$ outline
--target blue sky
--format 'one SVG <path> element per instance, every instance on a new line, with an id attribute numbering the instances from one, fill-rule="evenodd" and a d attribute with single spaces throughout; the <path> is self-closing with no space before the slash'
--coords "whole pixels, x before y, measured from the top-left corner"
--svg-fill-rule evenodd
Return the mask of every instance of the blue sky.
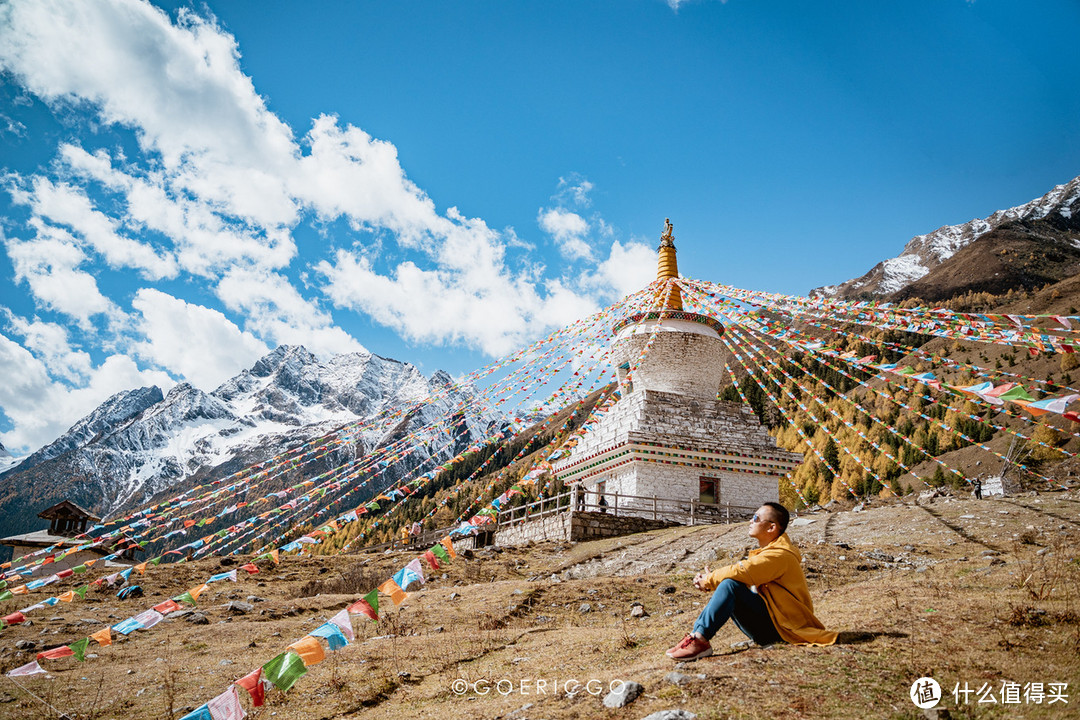
<path id="1" fill-rule="evenodd" d="M 0 368 L 0 442 L 20 455 L 52 439 L 114 392 L 154 382 L 165 389 L 182 380 L 208 391 L 280 343 L 303 344 L 320 356 L 361 350 L 462 373 L 645 285 L 655 271 L 653 252 L 666 216 L 672 219 L 683 274 L 742 287 L 798 294 L 862 274 L 917 235 L 1029 201 L 1080 174 L 1080 52 L 1072 35 L 1080 20 L 1077 2 L 766 3 L 748 0 L 396 3 L 379 2 L 169 3 L 14 0 L 0 7 Z"/>

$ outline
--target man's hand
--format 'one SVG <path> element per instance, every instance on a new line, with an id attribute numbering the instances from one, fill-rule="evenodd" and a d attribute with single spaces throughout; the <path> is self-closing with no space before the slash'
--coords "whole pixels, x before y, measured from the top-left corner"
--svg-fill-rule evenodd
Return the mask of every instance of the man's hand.
<path id="1" fill-rule="evenodd" d="M 694 576 L 693 583 L 694 587 L 703 591 L 705 590 L 704 583 L 711 571 L 706 564 L 703 571 Z"/>

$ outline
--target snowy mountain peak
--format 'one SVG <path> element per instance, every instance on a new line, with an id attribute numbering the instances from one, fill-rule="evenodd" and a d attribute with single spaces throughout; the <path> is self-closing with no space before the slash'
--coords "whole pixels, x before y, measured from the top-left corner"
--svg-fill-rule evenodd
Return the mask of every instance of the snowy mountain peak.
<path id="1" fill-rule="evenodd" d="M 0 444 L 0 472 L 2 472 L 10 467 L 17 462 L 17 461 L 5 448 L 1 442 Z"/>
<path id="2" fill-rule="evenodd" d="M 26 457 L 22 463 L 24 469 L 46 460 L 54 458 L 91 441 L 97 436 L 114 428 L 133 418 L 163 400 L 162 390 L 156 386 L 150 386 L 114 394 L 88 415 L 74 424 L 67 432 L 58 439 Z"/>
<path id="3" fill-rule="evenodd" d="M 69 432 L 7 472 L 0 464 L 0 483 L 7 487 L 34 486 L 34 500 L 50 504 L 68 496 L 102 516 L 143 502 L 192 478 L 218 478 L 351 423 L 379 418 L 381 412 L 409 408 L 405 416 L 394 416 L 390 427 L 374 422 L 324 460 L 320 472 L 346 461 L 398 433 L 418 432 L 426 438 L 423 452 L 414 454 L 417 463 L 427 454 L 446 460 L 498 421 L 472 405 L 470 393 L 458 391 L 444 392 L 451 377 L 440 370 L 428 379 L 413 365 L 364 352 L 344 354 L 323 362 L 301 346 L 281 346 L 209 394 L 185 382 L 174 386 L 165 397 L 156 386 L 117 394 L 71 428 Z M 467 415 L 466 437 L 453 438 L 453 448 L 446 433 L 427 430 L 432 424 L 464 410 Z M 7 504 L 18 500 L 12 493 L 0 502 L 0 531 L 21 532 L 30 529 Z M 421 402 L 438 394 L 438 400 Z"/>
<path id="4" fill-rule="evenodd" d="M 887 295 L 894 293 L 925 276 L 933 269 L 950 258 L 958 251 L 984 235 L 1009 222 L 1042 220 L 1057 215 L 1067 220 L 1080 213 L 1080 176 L 1066 183 L 1059 185 L 1041 197 L 1019 206 L 996 212 L 984 219 L 975 219 L 959 225 L 943 226 L 932 232 L 912 238 L 899 256 L 881 262 L 864 275 L 841 284 L 816 288 L 810 292 L 811 296 L 838 296 L 851 297 L 864 293 Z"/>

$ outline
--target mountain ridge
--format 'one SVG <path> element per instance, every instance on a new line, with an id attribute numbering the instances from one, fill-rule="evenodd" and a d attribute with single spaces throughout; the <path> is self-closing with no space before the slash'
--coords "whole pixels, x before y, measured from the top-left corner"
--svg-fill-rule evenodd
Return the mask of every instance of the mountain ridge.
<path id="1" fill-rule="evenodd" d="M 453 388 L 450 376 L 440 371 L 427 378 L 414 365 L 364 352 L 340 355 L 322 363 L 301 345 L 277 348 L 209 393 L 182 382 L 165 394 L 155 386 L 117 393 L 71 427 L 66 433 L 0 474 L 0 534 L 27 532 L 42 524 L 35 513 L 65 498 L 102 517 L 149 502 L 153 498 L 227 475 L 346 425 L 370 419 L 397 408 L 415 408 L 395 424 L 413 432 L 465 409 L 467 439 L 478 438 L 498 420 L 471 407 L 471 393 Z M 317 473 L 364 455 L 386 438 L 388 430 L 376 424 L 361 431 L 321 460 Z M 443 456 L 452 449 L 435 446 L 430 452 L 421 449 L 415 456 L 417 463 L 429 455 Z M 429 404 L 420 402 L 437 395 Z"/>
<path id="2" fill-rule="evenodd" d="M 899 293 L 950 260 L 960 251 L 988 234 L 1005 226 L 1027 223 L 1033 226 L 1043 220 L 1052 225 L 1080 228 L 1080 175 L 1066 183 L 1058 185 L 1042 196 L 1023 204 L 996 212 L 985 218 L 977 218 L 961 224 L 943 226 L 929 233 L 913 237 L 898 256 L 881 261 L 863 275 L 836 285 L 818 287 L 811 290 L 810 296 L 838 297 L 848 299 L 889 296 Z"/>

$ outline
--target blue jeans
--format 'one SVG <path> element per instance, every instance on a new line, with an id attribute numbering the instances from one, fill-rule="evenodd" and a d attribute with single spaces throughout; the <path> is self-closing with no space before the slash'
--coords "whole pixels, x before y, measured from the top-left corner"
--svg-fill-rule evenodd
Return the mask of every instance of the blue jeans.
<path id="1" fill-rule="evenodd" d="M 730 578 L 722 581 L 715 590 L 694 624 L 694 630 L 709 641 L 730 617 L 743 633 L 757 644 L 762 646 L 777 643 L 782 641 L 770 618 L 765 601 L 744 584 Z"/>

